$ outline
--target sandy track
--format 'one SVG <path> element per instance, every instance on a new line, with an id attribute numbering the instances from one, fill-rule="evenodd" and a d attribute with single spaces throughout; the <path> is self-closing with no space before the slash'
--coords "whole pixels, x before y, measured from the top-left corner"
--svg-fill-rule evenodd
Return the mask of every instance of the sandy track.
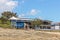
<path id="1" fill-rule="evenodd" d="M 60 40 L 60 33 L 56 32 L 58 33 L 54 32 L 44 32 L 40 31 L 28 30 L 23 30 L 11 29 L 6 29 L 0 28 L 0 40 Z"/>

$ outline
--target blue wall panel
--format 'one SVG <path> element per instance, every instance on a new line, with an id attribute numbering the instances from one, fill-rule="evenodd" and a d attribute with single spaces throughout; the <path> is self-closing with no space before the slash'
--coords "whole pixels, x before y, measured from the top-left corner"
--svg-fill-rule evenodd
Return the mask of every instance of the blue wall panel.
<path id="1" fill-rule="evenodd" d="M 24 22 L 16 22 L 16 23 L 17 26 L 15 27 L 20 28 L 24 28 Z"/>
<path id="2" fill-rule="evenodd" d="M 22 20 L 11 20 L 11 25 L 16 27 L 17 28 L 24 28 L 24 21 Z"/>

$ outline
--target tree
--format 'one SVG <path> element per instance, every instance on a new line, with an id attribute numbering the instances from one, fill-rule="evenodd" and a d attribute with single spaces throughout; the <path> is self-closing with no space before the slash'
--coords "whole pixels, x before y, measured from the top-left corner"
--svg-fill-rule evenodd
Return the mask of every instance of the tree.
<path id="1" fill-rule="evenodd" d="M 35 20 L 31 21 L 31 24 L 33 28 L 36 26 L 38 26 L 42 24 L 43 23 L 42 20 L 38 19 L 33 19 Z"/>
<path id="2" fill-rule="evenodd" d="M 15 13 L 8 11 L 7 12 L 3 12 L 1 18 L 0 19 L 2 23 L 2 24 L 6 24 L 9 18 L 13 16 L 17 17 L 16 13 Z"/>
<path id="3" fill-rule="evenodd" d="M 7 19 L 6 19 L 2 17 L 0 19 L 2 24 L 6 24 L 7 23 Z"/>
<path id="4" fill-rule="evenodd" d="M 2 15 L 3 18 L 8 19 L 13 16 L 17 17 L 16 13 L 11 12 L 7 11 L 8 12 L 3 12 Z"/>

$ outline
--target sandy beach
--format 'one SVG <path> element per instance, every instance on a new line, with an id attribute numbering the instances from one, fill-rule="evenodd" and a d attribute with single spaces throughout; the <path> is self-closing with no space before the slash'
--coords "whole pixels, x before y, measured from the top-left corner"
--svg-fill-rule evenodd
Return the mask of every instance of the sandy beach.
<path id="1" fill-rule="evenodd" d="M 60 33 L 59 32 L 55 33 L 57 32 L 46 32 L 40 31 L 28 30 L 15 29 L 6 29 L 0 28 L 0 40 L 60 40 Z"/>

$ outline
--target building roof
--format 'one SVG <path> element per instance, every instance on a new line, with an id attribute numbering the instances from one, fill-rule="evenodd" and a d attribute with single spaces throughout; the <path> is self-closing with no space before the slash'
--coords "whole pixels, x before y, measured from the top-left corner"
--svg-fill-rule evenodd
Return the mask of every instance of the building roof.
<path id="1" fill-rule="evenodd" d="M 18 20 L 20 18 L 17 18 L 13 16 L 14 17 L 12 17 L 8 20 Z"/>
<path id="2" fill-rule="evenodd" d="M 14 17 L 12 17 L 8 20 L 33 20 L 30 18 L 18 18 L 13 16 Z"/>
<path id="3" fill-rule="evenodd" d="M 49 23 L 53 21 L 47 20 L 43 20 L 43 22 L 49 22 Z"/>
<path id="4" fill-rule="evenodd" d="M 52 25 L 59 26 L 60 26 L 60 22 L 56 22 L 52 23 Z"/>

